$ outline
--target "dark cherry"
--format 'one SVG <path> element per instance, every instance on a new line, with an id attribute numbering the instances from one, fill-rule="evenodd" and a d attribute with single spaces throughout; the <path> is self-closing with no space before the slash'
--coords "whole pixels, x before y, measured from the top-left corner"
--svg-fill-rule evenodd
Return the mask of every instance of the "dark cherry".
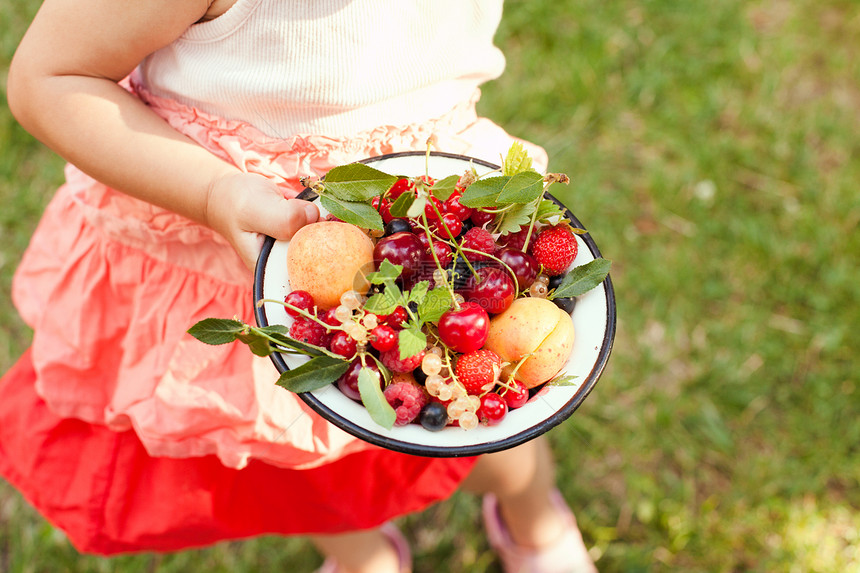
<path id="1" fill-rule="evenodd" d="M 493 266 L 487 266 L 477 270 L 477 278 L 473 274 L 467 282 L 464 295 L 467 300 L 476 303 L 489 313 L 496 314 L 503 312 L 511 305 L 518 292 L 509 273 L 504 269 Z"/>
<path id="2" fill-rule="evenodd" d="M 357 401 L 361 401 L 360 393 L 358 387 L 358 378 L 359 372 L 363 366 L 360 357 L 357 357 L 350 362 L 349 369 L 337 380 L 336 384 L 340 391 L 350 398 Z M 379 371 L 378 367 L 373 359 L 367 359 L 365 366 L 373 370 L 379 375 Z M 382 388 L 383 380 L 380 374 L 380 386 Z"/>
<path id="3" fill-rule="evenodd" d="M 408 232 L 400 232 L 380 239 L 374 249 L 374 260 L 377 265 L 383 260 L 387 260 L 394 264 L 402 266 L 403 270 L 401 275 L 405 278 L 418 269 L 424 258 L 424 247 L 415 234 Z"/>
<path id="4" fill-rule="evenodd" d="M 493 220 L 496 216 L 492 213 L 488 213 L 480 210 L 475 210 L 469 219 L 478 227 L 482 227 L 486 224 Z"/>
<path id="5" fill-rule="evenodd" d="M 348 359 L 354 357 L 357 347 L 357 341 L 343 331 L 336 331 L 332 337 L 329 346 L 331 352 Z"/>
<path id="6" fill-rule="evenodd" d="M 496 257 L 506 264 L 513 272 L 517 278 L 517 285 L 520 290 L 527 288 L 532 284 L 539 273 L 540 265 L 534 257 L 517 249 L 509 248 L 503 248 L 496 253 Z"/>
<path id="7" fill-rule="evenodd" d="M 439 431 L 445 428 L 448 422 L 447 408 L 443 404 L 436 402 L 430 402 L 422 408 L 419 414 L 418 420 L 423 427 L 430 431 Z"/>
<path id="8" fill-rule="evenodd" d="M 452 309 L 444 313 L 439 320 L 438 325 L 439 336 L 443 343 L 454 351 L 464 353 L 471 352 L 482 348 L 488 336 L 490 323 L 488 313 L 476 303 L 466 302 L 457 309 Z"/>
<path id="9" fill-rule="evenodd" d="M 412 227 L 406 218 L 394 218 L 385 225 L 384 230 L 384 235 L 389 236 L 401 232 L 412 232 Z"/>

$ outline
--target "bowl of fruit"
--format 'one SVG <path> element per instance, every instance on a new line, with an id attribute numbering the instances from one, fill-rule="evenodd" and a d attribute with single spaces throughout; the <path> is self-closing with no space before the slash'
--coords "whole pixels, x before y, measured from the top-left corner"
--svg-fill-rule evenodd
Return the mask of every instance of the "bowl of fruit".
<path id="1" fill-rule="evenodd" d="M 609 359 L 615 332 L 615 301 L 607 261 L 573 213 L 547 191 L 552 184 L 568 182 L 564 174 L 537 174 L 521 147 L 514 145 L 500 167 L 475 158 L 438 152 L 392 153 L 333 169 L 318 181 L 308 180 L 301 198 L 317 202 L 322 214 L 319 222 L 304 227 L 288 241 L 266 240 L 255 273 L 256 326 L 233 321 L 200 322 L 189 332 L 208 343 L 241 339 L 257 354 L 270 356 L 280 376 L 276 384 L 296 393 L 322 417 L 351 434 L 376 445 L 409 454 L 439 457 L 469 456 L 510 448 L 541 435 L 567 419 L 592 391 Z"/>

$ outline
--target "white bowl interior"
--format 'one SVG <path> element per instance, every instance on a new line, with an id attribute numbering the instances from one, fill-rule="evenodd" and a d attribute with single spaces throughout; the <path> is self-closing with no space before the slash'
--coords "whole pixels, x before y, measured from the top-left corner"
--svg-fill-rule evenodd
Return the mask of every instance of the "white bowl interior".
<path id="1" fill-rule="evenodd" d="M 319 402 L 342 418 L 379 437 L 422 446 L 455 448 L 485 445 L 507 439 L 526 431 L 560 411 L 576 397 L 586 379 L 597 364 L 608 326 L 608 304 L 604 288 L 598 287 L 579 297 L 572 315 L 575 337 L 572 353 L 562 373 L 577 376 L 572 385 L 545 387 L 524 406 L 509 413 L 501 423 L 495 426 L 482 426 L 468 431 L 451 426 L 437 432 L 428 431 L 418 424 L 398 426 L 388 430 L 375 423 L 362 405 L 346 397 L 332 384 L 312 393 Z M 263 298 L 281 300 L 290 292 L 286 261 L 290 241 L 275 241 L 266 261 L 263 282 Z M 367 164 L 389 174 L 414 176 L 425 173 L 425 155 L 406 155 L 387 158 Z M 462 173 L 469 167 L 469 162 L 459 158 L 431 155 L 427 174 L 439 178 Z M 265 303 L 264 310 L 269 324 L 291 324 L 292 318 L 287 315 L 283 306 L 275 303 Z M 585 264 L 595 258 L 583 240 L 577 236 L 579 248 L 574 265 Z M 303 356 L 281 354 L 289 368 L 296 368 L 308 359 Z M 479 173 L 488 172 L 488 168 L 475 164 Z"/>

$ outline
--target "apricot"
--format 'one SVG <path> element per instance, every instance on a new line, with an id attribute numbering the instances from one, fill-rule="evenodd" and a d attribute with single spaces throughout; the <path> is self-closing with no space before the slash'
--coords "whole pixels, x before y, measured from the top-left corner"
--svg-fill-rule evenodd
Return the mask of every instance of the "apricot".
<path id="1" fill-rule="evenodd" d="M 341 294 L 352 289 L 364 294 L 370 286 L 364 275 L 373 270 L 373 242 L 365 233 L 355 226 L 347 223 L 332 221 L 320 221 L 301 228 L 291 239 L 287 251 L 287 269 L 291 290 L 305 290 L 311 294 L 319 308 L 328 309 L 339 305 Z"/>
<path id="2" fill-rule="evenodd" d="M 553 378 L 566 363 L 572 351 L 574 339 L 574 327 L 571 317 L 551 301 L 542 298 L 524 297 L 515 300 L 507 310 L 491 319 L 488 337 L 484 347 L 498 354 L 504 362 L 510 363 L 503 370 L 502 379 L 506 378 L 520 360 L 527 357 L 516 372 L 515 378 L 523 383 L 527 388 L 532 388 Z"/>

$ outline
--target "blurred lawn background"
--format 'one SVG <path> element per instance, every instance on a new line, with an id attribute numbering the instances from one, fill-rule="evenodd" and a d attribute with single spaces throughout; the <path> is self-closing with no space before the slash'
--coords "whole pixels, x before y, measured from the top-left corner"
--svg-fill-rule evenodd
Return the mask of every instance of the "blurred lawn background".
<path id="1" fill-rule="evenodd" d="M 553 171 L 568 172 L 573 182 L 560 194 L 593 234 L 605 256 L 615 261 L 612 275 L 618 300 L 618 332 L 610 364 L 591 397 L 568 422 L 550 434 L 560 463 L 559 478 L 601 571 L 860 572 L 860 389 L 858 385 L 860 254 L 860 5 L 853 0 L 723 0 L 719 2 L 560 0 L 510 1 L 497 41 L 509 57 L 506 75 L 485 87 L 480 111 L 519 135 L 547 147 Z M 169 555 L 139 555 L 108 559 L 80 555 L 8 485 L 0 480 L 0 572 L 201 571 L 214 572 L 309 571 L 321 561 L 307 542 L 269 537 Z M 30 335 L 9 302 L 10 279 L 40 212 L 62 178 L 62 162 L 28 136 L 10 116 L 3 100 L 0 113 L 0 367 L 4 372 L 27 346 Z M 417 573 L 444 571 L 501 571 L 480 530 L 477 500 L 461 495 L 400 522 L 414 543 Z M 39 3 L 34 0 L 7 0 L 0 5 L 0 88 L 14 49 Z"/>

